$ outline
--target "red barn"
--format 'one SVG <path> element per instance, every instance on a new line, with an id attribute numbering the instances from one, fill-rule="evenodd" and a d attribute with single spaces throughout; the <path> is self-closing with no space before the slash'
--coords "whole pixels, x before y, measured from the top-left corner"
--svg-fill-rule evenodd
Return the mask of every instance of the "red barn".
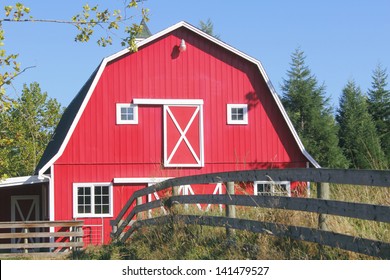
<path id="1" fill-rule="evenodd" d="M 206 173 L 237 170 L 318 166 L 316 162 L 305 150 L 260 62 L 183 21 L 137 43 L 138 51 L 133 53 L 126 49 L 104 59 L 71 103 L 64 114 L 37 168 L 37 178 L 45 178 L 49 181 L 47 191 L 43 191 L 47 215 L 50 220 L 84 219 L 91 233 L 91 242 L 108 242 L 111 229 L 108 221 L 116 216 L 133 192 L 150 184 L 167 178 Z M 264 182 L 255 182 L 254 192 L 273 192 L 272 187 Z M 291 182 L 280 182 L 284 189 L 291 193 Z M 186 187 L 182 193 L 197 192 L 197 189 Z M 213 186 L 211 191 L 219 191 Z"/>

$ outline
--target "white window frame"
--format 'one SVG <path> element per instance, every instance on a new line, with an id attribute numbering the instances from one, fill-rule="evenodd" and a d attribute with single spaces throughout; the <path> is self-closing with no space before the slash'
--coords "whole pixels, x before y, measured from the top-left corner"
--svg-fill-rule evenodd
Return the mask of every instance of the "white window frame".
<path id="1" fill-rule="evenodd" d="M 286 191 L 288 196 L 290 197 L 291 195 L 291 182 L 289 181 L 255 181 L 253 182 L 254 190 L 254 195 L 268 195 L 272 196 L 279 195 L 284 195 L 284 193 L 280 192 L 276 192 L 275 187 L 277 185 L 286 185 Z M 258 192 L 258 185 L 260 184 L 264 184 L 270 185 L 270 192 Z"/>
<path id="2" fill-rule="evenodd" d="M 117 103 L 116 106 L 116 124 L 138 124 L 138 105 L 127 103 Z M 121 109 L 123 108 L 133 108 L 133 120 L 122 120 L 121 115 Z"/>
<path id="3" fill-rule="evenodd" d="M 74 183 L 73 186 L 73 217 L 76 218 L 99 217 L 113 217 L 113 187 L 112 183 Z M 109 189 L 109 213 L 101 214 L 96 214 L 95 211 L 95 187 L 99 187 L 97 186 L 107 186 Z M 79 213 L 78 210 L 78 188 L 80 188 L 81 187 L 90 187 L 91 189 L 91 213 Z"/>
<path id="4" fill-rule="evenodd" d="M 237 124 L 244 125 L 248 124 L 248 104 L 227 104 L 227 124 Z M 232 109 L 243 109 L 243 120 L 233 120 L 232 117 Z"/>

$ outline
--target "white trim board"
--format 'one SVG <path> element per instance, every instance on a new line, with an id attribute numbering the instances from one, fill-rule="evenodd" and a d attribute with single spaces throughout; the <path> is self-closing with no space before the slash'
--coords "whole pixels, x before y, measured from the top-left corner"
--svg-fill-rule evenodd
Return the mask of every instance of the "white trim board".
<path id="1" fill-rule="evenodd" d="M 113 181 L 114 184 L 130 184 L 143 183 L 148 184 L 153 183 L 157 183 L 173 178 L 171 177 L 161 177 L 151 178 L 143 177 L 140 177 L 136 178 L 114 178 Z M 114 186 L 115 188 L 115 185 Z"/>
<path id="2" fill-rule="evenodd" d="M 5 187 L 9 187 L 25 185 L 29 185 L 41 183 L 49 182 L 49 179 L 47 178 L 39 178 L 41 177 L 34 175 L 36 176 L 31 176 L 15 177 L 9 178 L 2 180 L 0 180 L 0 188 Z"/>
<path id="3" fill-rule="evenodd" d="M 138 105 L 203 105 L 204 103 L 203 99 L 152 99 L 138 98 L 134 98 L 133 100 L 133 104 Z"/>

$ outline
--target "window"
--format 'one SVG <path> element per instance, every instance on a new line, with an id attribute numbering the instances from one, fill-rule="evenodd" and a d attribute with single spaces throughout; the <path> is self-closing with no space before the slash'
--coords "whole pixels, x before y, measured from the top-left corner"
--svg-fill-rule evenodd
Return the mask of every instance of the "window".
<path id="1" fill-rule="evenodd" d="M 73 208 L 74 212 L 74 217 L 112 217 L 112 184 L 92 184 L 84 183 L 82 184 L 74 184 L 74 191 L 73 200 L 74 204 Z"/>
<path id="2" fill-rule="evenodd" d="M 267 181 L 255 181 L 254 184 L 254 195 L 267 195 L 272 196 L 276 195 L 285 196 L 291 196 L 290 186 L 290 182 L 288 181 L 273 182 Z"/>
<path id="3" fill-rule="evenodd" d="M 138 106 L 133 104 L 126 104 L 118 103 L 116 106 L 116 123 L 119 124 L 138 124 Z"/>
<path id="4" fill-rule="evenodd" d="M 247 104 L 227 104 L 227 123 L 230 124 L 248 124 L 248 108 Z"/>

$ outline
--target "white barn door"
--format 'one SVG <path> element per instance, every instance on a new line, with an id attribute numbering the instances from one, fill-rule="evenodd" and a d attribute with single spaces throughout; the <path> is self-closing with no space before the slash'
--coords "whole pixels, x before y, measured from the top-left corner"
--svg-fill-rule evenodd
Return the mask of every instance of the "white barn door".
<path id="1" fill-rule="evenodd" d="M 164 105 L 163 108 L 164 136 L 164 166 L 169 167 L 204 167 L 203 134 L 203 105 Z"/>

